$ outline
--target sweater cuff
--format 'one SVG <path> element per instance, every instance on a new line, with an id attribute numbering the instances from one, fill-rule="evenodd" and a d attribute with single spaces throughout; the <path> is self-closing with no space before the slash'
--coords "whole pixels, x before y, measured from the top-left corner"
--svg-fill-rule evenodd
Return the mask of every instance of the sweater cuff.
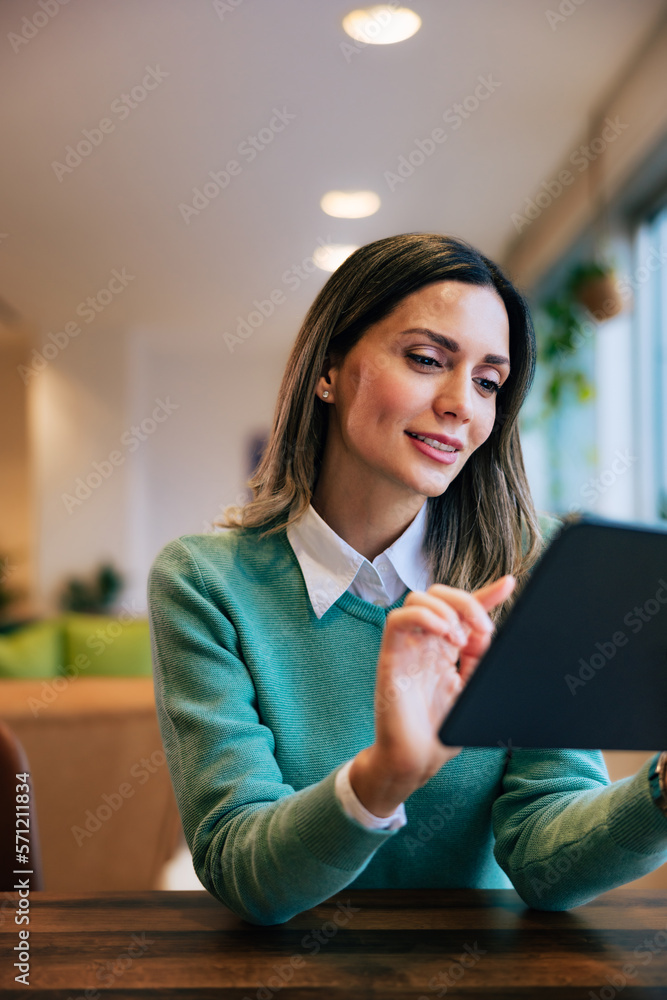
<path id="1" fill-rule="evenodd" d="M 335 791 L 347 815 L 356 820 L 367 829 L 381 829 L 385 828 L 397 829 L 407 824 L 407 819 L 403 802 L 399 805 L 393 813 L 386 817 L 379 817 L 368 810 L 360 801 L 351 785 L 349 774 L 354 759 L 353 757 L 338 770 L 335 780 Z"/>
<path id="2" fill-rule="evenodd" d="M 617 845 L 629 851 L 640 854 L 655 854 L 667 852 L 667 817 L 655 803 L 649 781 L 649 773 L 655 760 L 655 754 L 642 765 L 635 775 L 620 780 L 614 783 L 617 787 L 609 810 L 608 829 L 610 835 Z"/>
<path id="3" fill-rule="evenodd" d="M 376 850 L 396 833 L 398 829 L 367 829 L 346 813 L 335 791 L 335 782 L 338 773 L 344 765 L 340 765 L 317 784 L 310 786 L 308 796 L 299 796 L 295 813 L 295 826 L 300 839 L 313 855 L 326 864 L 348 871 L 355 871 L 365 865 Z"/>

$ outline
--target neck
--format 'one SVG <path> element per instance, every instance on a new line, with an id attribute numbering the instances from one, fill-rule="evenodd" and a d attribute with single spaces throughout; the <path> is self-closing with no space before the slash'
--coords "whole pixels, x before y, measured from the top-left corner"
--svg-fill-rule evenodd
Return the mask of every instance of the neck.
<path id="1" fill-rule="evenodd" d="M 410 503 L 403 498 L 402 503 L 388 504 L 372 504 L 371 497 L 337 490 L 333 494 L 323 491 L 319 479 L 311 499 L 312 506 L 324 521 L 348 544 L 371 562 L 403 533 L 419 512 L 426 498 L 420 494 L 413 494 Z"/>

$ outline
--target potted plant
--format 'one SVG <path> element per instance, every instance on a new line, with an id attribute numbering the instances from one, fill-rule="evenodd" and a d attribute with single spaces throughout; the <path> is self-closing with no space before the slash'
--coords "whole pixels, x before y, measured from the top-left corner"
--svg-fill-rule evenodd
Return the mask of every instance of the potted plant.
<path id="1" fill-rule="evenodd" d="M 614 265 L 598 258 L 577 263 L 571 270 L 559 293 L 541 304 L 536 325 L 538 336 L 538 361 L 546 375 L 543 398 L 545 406 L 541 418 L 547 418 L 561 406 L 567 388 L 574 390 L 578 402 L 586 402 L 595 397 L 595 387 L 582 369 L 577 364 L 576 354 L 581 345 L 596 331 L 588 312 L 598 324 L 621 312 L 623 301 L 617 283 Z"/>
<path id="2" fill-rule="evenodd" d="M 98 569 L 92 581 L 88 582 L 79 578 L 72 578 L 66 582 L 60 601 L 61 610 L 95 614 L 103 614 L 107 613 L 115 598 L 122 588 L 124 582 L 122 576 L 109 564 L 103 564 Z"/>
<path id="3" fill-rule="evenodd" d="M 623 309 L 623 300 L 617 283 L 615 269 L 612 264 L 601 261 L 589 260 L 576 265 L 571 273 L 569 281 L 569 289 L 571 297 L 581 304 L 585 306 L 599 323 L 618 314 Z"/>

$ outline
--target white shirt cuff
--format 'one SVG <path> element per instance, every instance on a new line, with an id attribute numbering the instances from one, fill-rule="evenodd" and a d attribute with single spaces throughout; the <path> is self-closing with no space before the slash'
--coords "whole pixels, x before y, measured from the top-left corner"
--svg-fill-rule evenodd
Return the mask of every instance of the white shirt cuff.
<path id="1" fill-rule="evenodd" d="M 397 829 L 405 825 L 407 821 L 404 805 L 402 802 L 391 815 L 386 817 L 379 817 L 373 814 L 365 808 L 358 798 L 349 781 L 349 771 L 354 758 L 343 765 L 336 775 L 335 782 L 335 791 L 347 815 L 356 820 L 363 826 L 369 829 Z"/>

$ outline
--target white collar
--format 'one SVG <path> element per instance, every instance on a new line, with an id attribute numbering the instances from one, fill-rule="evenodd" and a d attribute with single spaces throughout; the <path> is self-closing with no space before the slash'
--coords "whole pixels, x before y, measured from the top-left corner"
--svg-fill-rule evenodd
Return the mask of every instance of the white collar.
<path id="1" fill-rule="evenodd" d="M 399 538 L 371 563 L 346 542 L 324 521 L 311 504 L 299 520 L 287 527 L 287 536 L 301 568 L 311 603 L 316 616 L 320 618 L 351 585 L 361 569 L 377 578 L 377 567 L 387 559 L 401 582 L 410 590 L 424 590 L 430 585 L 430 569 L 423 547 L 426 523 L 427 501 Z"/>

